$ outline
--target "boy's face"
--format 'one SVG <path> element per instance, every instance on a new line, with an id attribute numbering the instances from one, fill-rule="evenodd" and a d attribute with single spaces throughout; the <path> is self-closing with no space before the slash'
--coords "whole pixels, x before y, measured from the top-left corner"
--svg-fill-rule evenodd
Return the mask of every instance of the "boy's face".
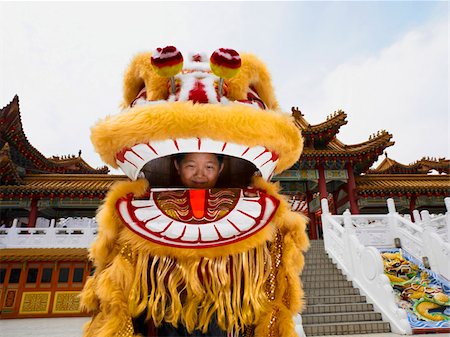
<path id="1" fill-rule="evenodd" d="M 206 189 L 214 187 L 223 168 L 223 162 L 221 165 L 219 162 L 216 155 L 211 153 L 187 153 L 181 162 L 173 161 L 180 177 L 181 181 L 185 187 L 194 188 Z"/>

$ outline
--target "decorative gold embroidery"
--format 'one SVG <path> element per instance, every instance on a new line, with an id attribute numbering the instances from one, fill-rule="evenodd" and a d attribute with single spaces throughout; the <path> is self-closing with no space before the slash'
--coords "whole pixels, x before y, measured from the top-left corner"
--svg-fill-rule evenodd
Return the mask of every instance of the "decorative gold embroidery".
<path id="1" fill-rule="evenodd" d="M 244 330 L 244 332 L 242 336 L 245 337 L 254 337 L 254 333 L 255 327 L 253 326 L 246 326 Z"/>
<path id="2" fill-rule="evenodd" d="M 290 306 L 290 293 L 291 287 L 289 286 L 287 287 L 286 288 L 285 293 L 283 295 L 283 300 L 282 298 L 283 304 L 285 304 L 287 308 L 288 307 Z M 285 279 L 286 284 L 288 281 L 287 276 Z"/>
<path id="3" fill-rule="evenodd" d="M 268 278 L 266 282 L 265 291 L 268 298 L 271 302 L 275 299 L 276 283 L 276 279 L 279 267 L 281 263 L 282 253 L 282 238 L 279 230 L 276 234 L 275 240 L 269 244 L 269 248 L 271 261 L 271 267 L 270 272 Z"/>
<path id="4" fill-rule="evenodd" d="M 127 321 L 125 326 L 121 329 L 117 335 L 117 337 L 133 337 L 134 333 L 134 329 L 132 321 L 130 316 Z"/>
<path id="5" fill-rule="evenodd" d="M 128 243 L 127 243 L 123 245 L 122 245 L 120 253 L 124 258 L 126 260 L 130 263 L 133 264 L 133 253 Z"/>
<path id="6" fill-rule="evenodd" d="M 275 308 L 272 313 L 270 321 L 268 327 L 268 336 L 266 337 L 274 337 L 279 335 L 277 334 L 275 334 L 275 327 L 278 314 L 279 310 L 278 308 Z"/>

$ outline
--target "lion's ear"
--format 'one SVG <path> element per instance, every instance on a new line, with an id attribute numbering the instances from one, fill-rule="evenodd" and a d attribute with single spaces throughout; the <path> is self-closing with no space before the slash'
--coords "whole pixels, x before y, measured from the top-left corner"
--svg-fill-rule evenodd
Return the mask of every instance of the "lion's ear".
<path id="1" fill-rule="evenodd" d="M 231 100 L 248 100 L 248 94 L 253 91 L 269 110 L 279 110 L 279 105 L 275 97 L 274 90 L 272 86 L 270 73 L 262 61 L 252 54 L 241 53 L 242 64 L 240 70 L 236 76 L 226 81 L 228 92 L 228 98 Z"/>
<path id="2" fill-rule="evenodd" d="M 137 54 L 134 58 L 133 58 L 125 73 L 123 84 L 123 90 L 124 94 L 122 108 L 125 108 L 131 105 L 142 89 L 146 88 L 146 99 L 151 101 L 164 100 L 168 98 L 169 94 L 169 84 L 168 79 L 160 76 L 156 73 L 151 63 L 151 57 L 152 53 L 148 52 Z"/>

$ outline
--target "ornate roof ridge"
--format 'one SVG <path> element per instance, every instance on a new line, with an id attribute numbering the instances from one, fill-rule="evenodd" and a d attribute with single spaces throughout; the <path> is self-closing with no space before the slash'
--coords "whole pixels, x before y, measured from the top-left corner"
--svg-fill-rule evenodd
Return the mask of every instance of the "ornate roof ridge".
<path id="1" fill-rule="evenodd" d="M 313 125 L 309 124 L 309 130 L 307 131 L 314 132 L 319 132 L 321 131 L 330 129 L 337 125 L 339 127 L 348 123 L 345 119 L 346 119 L 347 115 L 343 110 L 339 110 L 335 111 L 331 114 L 327 116 L 326 121 L 323 122 L 318 124 Z"/>
<path id="2" fill-rule="evenodd" d="M 439 158 L 439 159 L 427 157 L 423 157 L 413 163 L 406 165 L 388 157 L 385 152 L 386 157 L 378 167 L 369 171 L 368 173 L 373 174 L 406 174 L 408 173 L 417 175 L 423 173 L 421 174 L 425 174 L 431 170 L 435 170 L 439 172 L 450 173 L 450 160 L 445 158 Z"/>
<path id="3" fill-rule="evenodd" d="M 317 133 L 338 127 L 337 128 L 348 123 L 345 119 L 346 119 L 347 115 L 344 111 L 340 109 L 327 116 L 325 121 L 318 124 L 311 124 L 307 122 L 302 113 L 298 107 L 292 107 L 291 109 L 295 124 L 301 129 L 303 134 Z"/>
<path id="4" fill-rule="evenodd" d="M 369 146 L 373 146 L 375 144 L 390 142 L 394 145 L 395 142 L 391 142 L 391 140 L 393 136 L 392 134 L 385 130 L 381 130 L 371 135 L 368 140 L 361 143 L 354 144 L 348 145 L 344 145 L 345 150 L 346 149 L 357 148 L 361 148 Z"/>
<path id="5" fill-rule="evenodd" d="M 45 260 L 52 261 L 71 260 L 75 259 L 81 261 L 85 261 L 88 257 L 88 248 L 3 248 L 2 253 L 0 257 L 0 261 L 6 262 L 7 261 L 41 261 Z"/>
<path id="6" fill-rule="evenodd" d="M 90 165 L 79 155 L 80 156 L 76 156 L 67 158 L 57 156 L 53 156 L 46 159 L 54 163 L 57 165 L 62 165 L 65 167 L 73 166 L 81 168 L 83 168 L 87 171 L 95 171 L 99 173 L 93 173 L 96 174 L 105 174 L 109 172 L 109 168 L 105 165 L 101 167 L 97 168 L 94 168 Z"/>
<path id="7" fill-rule="evenodd" d="M 13 162 L 11 158 L 10 149 L 9 144 L 6 142 L 0 150 L 0 182 L 3 184 L 11 184 L 18 185 L 23 184 L 23 179 L 21 178 L 16 166 Z"/>
<path id="8" fill-rule="evenodd" d="M 365 180 L 363 179 L 372 180 L 382 179 L 399 180 L 424 179 L 441 180 L 445 180 L 449 182 L 449 186 L 450 188 L 450 183 L 449 176 L 445 174 L 441 175 L 427 174 L 422 173 L 418 174 L 413 174 L 409 173 L 403 174 L 387 174 L 389 173 L 381 174 L 374 174 L 366 173 L 366 174 L 358 176 L 358 179 Z"/>
<path id="9" fill-rule="evenodd" d="M 422 195 L 432 195 L 447 196 L 450 188 L 450 181 L 447 175 L 412 174 L 367 174 L 355 177 L 358 193 L 361 195 L 399 195 L 404 195 L 408 193 Z"/>
<path id="10" fill-rule="evenodd" d="M 73 173 L 65 174 L 52 173 L 48 174 L 27 174 L 24 180 L 55 180 L 59 179 L 64 180 L 72 180 L 77 181 L 94 179 L 95 180 L 115 180 L 126 179 L 127 177 L 126 175 L 104 174 L 81 174 Z"/>
<path id="11" fill-rule="evenodd" d="M 378 135 L 364 142 L 355 144 L 347 145 L 335 137 L 330 141 L 324 149 L 311 149 L 305 148 L 305 152 L 310 152 L 318 154 L 322 152 L 337 152 L 335 153 L 343 152 L 351 154 L 359 152 L 363 150 L 369 150 L 380 147 L 380 145 L 385 147 L 391 146 L 395 144 L 395 142 L 391 141 L 392 135 L 383 129 Z"/>
<path id="12" fill-rule="evenodd" d="M 92 198 L 96 197 L 103 198 L 106 193 L 116 182 L 129 179 L 124 175 L 94 174 L 28 174 L 24 177 L 22 185 L 0 185 L 0 199 L 2 195 L 17 194 L 35 194 L 61 196 L 61 195 L 72 196 L 75 198 Z"/>

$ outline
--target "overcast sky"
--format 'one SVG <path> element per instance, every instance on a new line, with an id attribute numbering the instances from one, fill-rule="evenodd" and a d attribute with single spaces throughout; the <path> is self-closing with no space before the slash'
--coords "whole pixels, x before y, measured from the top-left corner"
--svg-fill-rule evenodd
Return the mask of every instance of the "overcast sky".
<path id="1" fill-rule="evenodd" d="M 449 77 L 449 6 L 447 1 L 310 1 L 306 2 L 92 2 L 0 3 L 0 107 L 8 104 L 15 94 L 19 95 L 23 127 L 30 143 L 46 156 L 76 154 L 81 148 L 83 158 L 95 168 L 104 165 L 90 143 L 90 127 L 106 115 L 118 113 L 122 95 L 122 76 L 132 57 L 137 53 L 172 44 L 186 54 L 201 51 L 211 54 L 217 48 L 224 47 L 254 53 L 265 61 L 271 73 L 279 102 L 286 112 L 297 105 L 311 124 L 321 123 L 333 111 L 341 109 L 347 113 L 348 124 L 342 127 L 338 138 L 346 144 L 354 144 L 366 141 L 372 133 L 385 129 L 393 134 L 394 146 L 387 149 L 389 157 L 408 165 L 424 156 L 450 158 Z"/>

